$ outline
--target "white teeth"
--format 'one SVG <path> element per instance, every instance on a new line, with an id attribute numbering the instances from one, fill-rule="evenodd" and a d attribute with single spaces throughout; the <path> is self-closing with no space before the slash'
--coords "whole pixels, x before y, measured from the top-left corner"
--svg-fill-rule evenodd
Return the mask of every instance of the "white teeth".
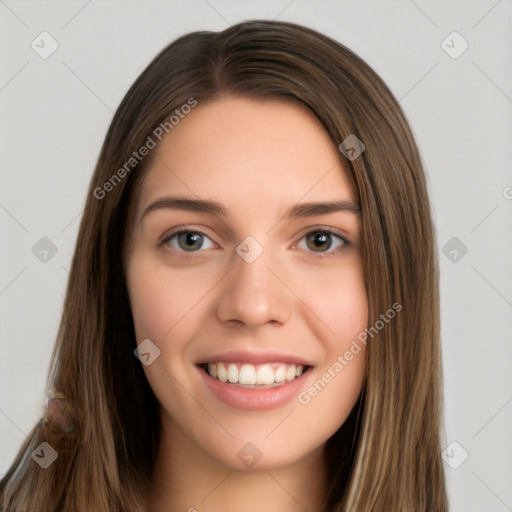
<path id="1" fill-rule="evenodd" d="M 286 370 L 285 366 L 280 366 L 275 370 L 274 375 L 274 381 L 278 383 L 283 382 L 286 380 Z"/>
<path id="2" fill-rule="evenodd" d="M 237 383 L 238 381 L 238 375 L 239 373 L 236 364 L 231 363 L 228 367 L 228 379 L 230 383 Z"/>
<path id="3" fill-rule="evenodd" d="M 296 370 L 295 365 L 291 365 L 287 368 L 286 373 L 286 380 L 289 381 L 293 380 L 296 376 Z"/>
<path id="4" fill-rule="evenodd" d="M 238 380 L 239 384 L 252 385 L 256 384 L 256 370 L 254 366 L 249 364 L 243 364 L 239 371 Z"/>
<path id="5" fill-rule="evenodd" d="M 215 364 L 207 366 L 209 370 L 210 366 L 215 366 L 217 369 L 217 374 L 216 378 L 222 382 L 227 382 L 228 378 L 227 370 L 226 369 L 224 364 Z M 209 374 L 213 377 L 215 376 L 211 373 Z"/>
<path id="6" fill-rule="evenodd" d="M 275 373 L 270 364 L 265 364 L 258 367 L 256 377 L 256 383 L 260 385 L 269 385 L 274 383 L 274 377 Z"/>
<path id="7" fill-rule="evenodd" d="M 216 362 L 218 363 L 208 363 L 207 368 L 208 374 L 224 383 L 238 384 L 242 386 L 254 387 L 254 385 L 258 385 L 267 386 L 284 383 L 286 381 L 290 382 L 296 378 L 301 376 L 305 369 L 305 366 L 292 364 L 278 363 L 268 363 L 255 365 L 249 364 Z"/>
<path id="8" fill-rule="evenodd" d="M 208 364 L 208 371 L 211 376 L 215 378 L 217 377 L 217 365 L 213 364 Z"/>

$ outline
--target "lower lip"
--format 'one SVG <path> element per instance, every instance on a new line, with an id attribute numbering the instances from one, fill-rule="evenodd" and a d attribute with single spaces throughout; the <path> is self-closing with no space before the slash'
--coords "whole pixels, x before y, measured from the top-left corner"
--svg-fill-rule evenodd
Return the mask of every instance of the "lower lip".
<path id="1" fill-rule="evenodd" d="M 202 368 L 198 366 L 198 369 L 204 378 L 209 389 L 215 396 L 227 404 L 238 409 L 251 410 L 268 410 L 280 407 L 288 402 L 297 396 L 306 379 L 309 375 L 311 368 L 298 377 L 293 380 L 276 387 L 257 388 L 245 388 L 232 384 L 223 382 L 211 376 Z"/>

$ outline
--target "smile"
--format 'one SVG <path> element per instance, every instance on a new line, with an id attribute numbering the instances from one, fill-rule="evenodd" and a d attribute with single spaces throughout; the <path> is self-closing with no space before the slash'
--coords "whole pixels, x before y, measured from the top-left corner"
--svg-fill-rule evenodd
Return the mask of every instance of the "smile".
<path id="1" fill-rule="evenodd" d="M 212 399 L 218 399 L 222 402 L 237 409 L 248 410 L 266 410 L 278 408 L 292 401 L 311 379 L 313 367 L 295 363 L 274 362 L 253 364 L 246 362 L 242 363 L 230 361 L 211 361 L 196 366 L 203 381 Z"/>
<path id="2" fill-rule="evenodd" d="M 207 372 L 212 377 L 224 383 L 228 383 L 247 388 L 259 388 L 263 386 L 279 386 L 292 381 L 301 376 L 308 367 L 304 365 L 296 364 L 290 364 L 278 362 L 259 364 L 240 363 L 230 362 L 213 362 L 201 365 Z"/>

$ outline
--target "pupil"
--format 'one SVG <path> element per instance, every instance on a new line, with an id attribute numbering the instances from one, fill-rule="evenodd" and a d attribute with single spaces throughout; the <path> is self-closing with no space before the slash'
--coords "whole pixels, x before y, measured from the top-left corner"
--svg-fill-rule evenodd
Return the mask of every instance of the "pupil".
<path id="1" fill-rule="evenodd" d="M 332 242 L 329 234 L 322 232 L 314 233 L 312 239 L 310 238 L 311 244 L 308 240 L 308 245 L 310 249 L 314 250 L 323 249 L 329 249 Z"/>
<path id="2" fill-rule="evenodd" d="M 188 251 L 200 248 L 202 244 L 202 235 L 195 233 L 187 232 L 179 235 L 179 243 L 181 248 Z"/>

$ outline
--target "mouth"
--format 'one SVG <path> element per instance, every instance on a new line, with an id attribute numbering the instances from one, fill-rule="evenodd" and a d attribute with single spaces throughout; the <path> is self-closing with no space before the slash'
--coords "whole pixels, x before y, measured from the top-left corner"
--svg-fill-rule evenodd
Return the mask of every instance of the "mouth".
<path id="1" fill-rule="evenodd" d="M 284 406 L 293 400 L 298 394 L 312 379 L 314 366 L 298 355 L 274 352 L 238 351 L 235 350 L 200 360 L 196 363 L 197 370 L 202 377 L 209 397 L 217 399 L 231 407 L 241 410 L 264 411 L 275 409 Z"/>
<path id="2" fill-rule="evenodd" d="M 202 363 L 197 365 L 212 378 L 223 383 L 247 389 L 260 389 L 280 387 L 297 379 L 310 370 L 312 366 L 300 364 L 279 362 L 270 362 L 259 364 L 255 364 L 226 361 L 214 361 L 216 362 Z"/>

